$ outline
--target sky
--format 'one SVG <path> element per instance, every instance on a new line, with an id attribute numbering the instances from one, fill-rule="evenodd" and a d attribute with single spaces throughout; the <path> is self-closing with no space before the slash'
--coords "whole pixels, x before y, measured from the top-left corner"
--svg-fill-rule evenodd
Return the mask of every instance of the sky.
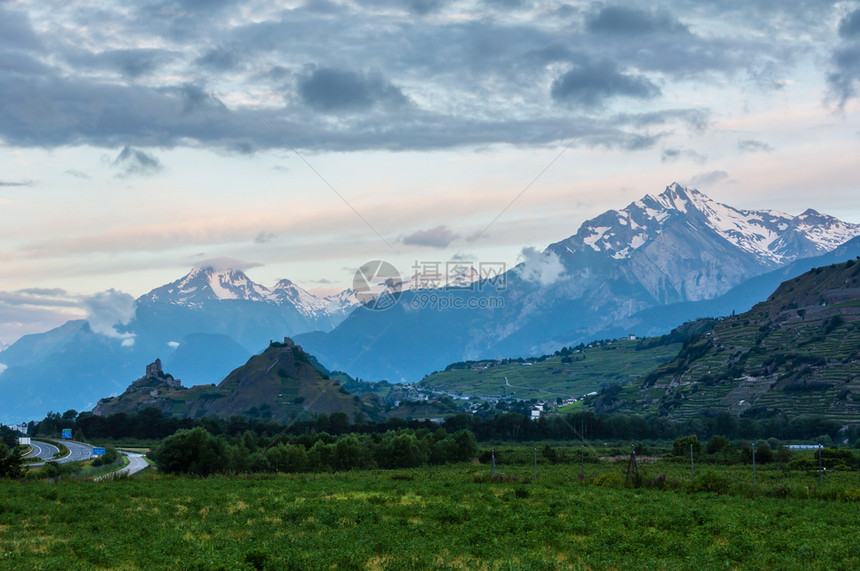
<path id="1" fill-rule="evenodd" d="M 583 221 L 680 182 L 736 208 L 781 210 L 796 215 L 809 208 L 860 224 L 858 157 L 860 138 L 860 3 L 807 0 L 674 0 L 662 4 L 496 0 L 325 0 L 295 1 L 165 0 L 128 2 L 0 1 L 0 344 L 87 315 L 106 291 L 136 297 L 204 265 L 241 269 L 263 286 L 285 277 L 318 294 L 350 287 L 355 269 L 368 260 L 387 259 L 407 275 L 417 263 L 455 259 L 515 264 L 529 253 L 574 234 Z"/>

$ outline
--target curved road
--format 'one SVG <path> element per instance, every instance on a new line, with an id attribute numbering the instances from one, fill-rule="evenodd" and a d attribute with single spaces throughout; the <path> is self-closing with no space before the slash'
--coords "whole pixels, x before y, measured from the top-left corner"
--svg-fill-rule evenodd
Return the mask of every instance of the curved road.
<path id="1" fill-rule="evenodd" d="M 62 458 L 55 460 L 59 463 L 64 463 L 76 461 L 87 460 L 92 458 L 92 446 L 86 444 L 70 441 L 63 441 L 63 443 L 69 450 L 69 454 Z M 51 444 L 41 441 L 31 440 L 31 453 L 24 457 L 29 458 L 35 457 L 44 461 L 53 460 L 53 455 L 59 451 L 57 447 Z M 33 466 L 41 466 L 45 462 L 36 462 L 28 465 Z"/>
<path id="2" fill-rule="evenodd" d="M 32 440 L 30 444 L 32 450 L 23 458 L 38 458 L 42 460 L 51 460 L 55 454 L 59 452 L 59 449 L 55 446 L 42 441 Z"/>
<path id="3" fill-rule="evenodd" d="M 59 449 L 54 445 L 41 441 L 31 440 L 31 451 L 24 458 L 38 458 L 44 461 L 29 464 L 27 465 L 35 467 L 44 465 L 45 461 L 52 460 Z M 92 445 L 67 440 L 62 442 L 68 448 L 70 453 L 66 457 L 55 460 L 59 463 L 87 460 L 92 459 Z M 118 473 L 126 473 L 130 476 L 142 471 L 149 466 L 142 454 L 130 452 L 120 451 L 129 458 L 129 464 L 121 469 L 99 477 L 95 481 L 107 479 Z"/>
<path id="4" fill-rule="evenodd" d="M 142 454 L 122 451 L 120 452 L 129 458 L 129 464 L 121 469 L 99 477 L 95 478 L 94 481 L 109 479 L 118 474 L 127 474 L 130 476 L 135 474 L 147 468 L 149 464 L 147 463 Z"/>

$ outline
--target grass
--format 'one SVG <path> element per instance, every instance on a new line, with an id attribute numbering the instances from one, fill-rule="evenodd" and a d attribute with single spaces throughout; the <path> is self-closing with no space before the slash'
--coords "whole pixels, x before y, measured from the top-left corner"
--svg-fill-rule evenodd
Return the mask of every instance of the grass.
<path id="1" fill-rule="evenodd" d="M 744 493 L 691 492 L 680 480 L 689 475 L 688 464 L 671 462 L 641 465 L 648 480 L 668 471 L 666 482 L 678 481 L 676 489 L 622 488 L 625 461 L 586 464 L 589 485 L 578 483 L 579 464 L 539 465 L 538 483 L 532 483 L 533 469 L 526 460 L 530 448 L 501 453 L 498 469 L 508 477 L 499 481 L 487 480 L 488 465 L 462 464 L 411 470 L 195 479 L 158 476 L 98 483 L 66 481 L 55 484 L 0 482 L 0 568 L 5 569 L 361 569 L 455 568 L 460 569 L 709 568 L 857 569 L 860 564 L 860 536 L 857 532 L 857 503 L 816 498 L 811 474 L 761 469 L 760 491 L 778 485 L 813 486 L 809 498 L 780 498 Z M 749 466 L 701 467 L 702 471 L 715 470 L 734 487 L 742 476 L 751 479 Z M 858 472 L 845 472 L 825 481 L 826 486 L 857 484 Z"/>
<path id="2" fill-rule="evenodd" d="M 610 345 L 587 348 L 581 352 L 569 356 L 570 362 L 563 362 L 562 357 L 553 357 L 543 361 L 527 360 L 531 365 L 518 363 L 502 364 L 490 361 L 477 363 L 467 368 L 455 368 L 431 374 L 419 383 L 421 387 L 473 395 L 514 396 L 518 398 L 554 399 L 558 397 L 578 397 L 599 389 L 607 383 L 626 383 L 651 371 L 661 364 L 674 358 L 682 345 L 678 344 L 664 345 L 637 351 L 636 347 L 641 341 L 617 340 Z"/>

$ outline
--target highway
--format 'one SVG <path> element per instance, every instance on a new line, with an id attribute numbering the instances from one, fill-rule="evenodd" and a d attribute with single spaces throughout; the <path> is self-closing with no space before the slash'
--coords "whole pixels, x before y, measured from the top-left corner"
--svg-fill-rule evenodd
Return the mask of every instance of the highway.
<path id="1" fill-rule="evenodd" d="M 92 458 L 92 445 L 66 440 L 61 442 L 69 449 L 70 454 L 55 461 L 61 463 L 88 460 Z M 31 440 L 31 451 L 24 458 L 38 458 L 44 461 L 28 464 L 33 467 L 42 466 L 45 461 L 52 460 L 54 455 L 60 450 L 54 445 L 41 441 Z M 126 473 L 130 476 L 143 470 L 149 466 L 143 455 L 139 453 L 120 451 L 129 458 L 129 464 L 118 471 L 110 473 L 94 479 L 97 481 L 107 479 L 118 473 Z"/>
<path id="2" fill-rule="evenodd" d="M 69 450 L 70 454 L 55 461 L 59 463 L 64 463 L 76 461 L 87 460 L 92 457 L 92 448 L 90 445 L 66 440 L 62 442 Z M 55 446 L 41 441 L 31 440 L 31 453 L 25 457 L 30 458 L 36 457 L 44 461 L 53 460 L 53 455 L 60 450 Z M 33 466 L 40 466 L 45 462 L 36 462 L 28 465 Z"/>
<path id="3" fill-rule="evenodd" d="M 31 450 L 24 458 L 38 458 L 44 460 L 48 460 L 52 459 L 55 453 L 59 452 L 59 449 L 55 446 L 41 441 L 31 440 Z"/>
<path id="4" fill-rule="evenodd" d="M 120 452 L 129 458 L 129 464 L 120 470 L 95 478 L 95 481 L 103 480 L 112 478 L 114 475 L 126 473 L 130 476 L 139 472 L 148 467 L 148 463 L 144 458 L 142 454 L 122 451 Z"/>

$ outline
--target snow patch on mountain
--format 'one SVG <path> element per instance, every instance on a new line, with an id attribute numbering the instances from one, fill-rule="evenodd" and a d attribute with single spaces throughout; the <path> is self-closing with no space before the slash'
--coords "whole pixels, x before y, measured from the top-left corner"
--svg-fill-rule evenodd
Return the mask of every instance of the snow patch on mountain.
<path id="1" fill-rule="evenodd" d="M 271 304 L 277 306 L 293 306 L 303 317 L 313 320 L 335 316 L 344 317 L 360 304 L 351 290 L 323 298 L 315 296 L 289 280 L 282 279 L 271 289 L 254 282 L 243 272 L 236 270 L 221 270 L 208 267 L 194 269 L 180 280 L 153 290 L 139 299 L 140 303 L 164 303 L 198 309 L 202 309 L 208 303 L 223 301 L 247 301 Z"/>
<path id="2" fill-rule="evenodd" d="M 699 191 L 673 183 L 657 196 L 648 195 L 632 203 L 622 210 L 611 210 L 583 224 L 576 236 L 582 244 L 598 252 L 604 252 L 617 260 L 629 258 L 634 251 L 646 245 L 662 232 L 665 224 L 677 216 L 695 217 L 735 247 L 772 266 L 789 263 L 797 259 L 827 252 L 860 234 L 860 225 L 848 223 L 810 209 L 797 217 L 775 210 L 744 210 L 718 203 Z M 567 249 L 572 253 L 574 249 L 568 244 Z"/>

